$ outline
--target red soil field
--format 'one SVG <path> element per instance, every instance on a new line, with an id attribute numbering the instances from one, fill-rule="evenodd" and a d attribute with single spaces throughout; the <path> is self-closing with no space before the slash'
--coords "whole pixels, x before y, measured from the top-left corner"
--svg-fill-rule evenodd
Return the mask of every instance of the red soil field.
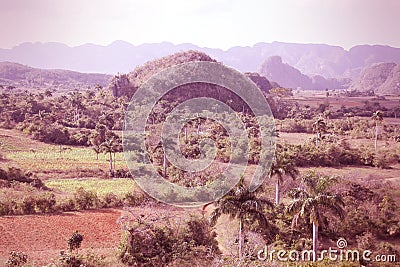
<path id="1" fill-rule="evenodd" d="M 109 209 L 103 210 L 77 212 L 68 212 L 60 214 L 50 215 L 35 215 L 13 216 L 6 216 L 0 217 L 0 263 L 4 263 L 8 256 L 9 252 L 13 250 L 26 252 L 29 262 L 39 264 L 48 264 L 50 259 L 57 259 L 61 250 L 67 250 L 67 241 L 74 231 L 78 230 L 84 237 L 82 244 L 81 249 L 93 249 L 96 253 L 109 254 L 113 254 L 117 247 L 121 236 L 121 231 L 117 221 L 121 214 L 121 210 Z"/>

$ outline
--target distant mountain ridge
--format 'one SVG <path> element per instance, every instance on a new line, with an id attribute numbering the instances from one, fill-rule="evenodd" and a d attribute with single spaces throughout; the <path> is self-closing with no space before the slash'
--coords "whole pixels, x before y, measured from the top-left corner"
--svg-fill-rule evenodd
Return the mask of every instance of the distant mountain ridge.
<path id="1" fill-rule="evenodd" d="M 90 73 L 82 73 L 74 71 L 58 69 L 39 69 L 17 63 L 9 62 L 0 62 L 0 86 L 10 86 L 30 88 L 34 87 L 41 88 L 49 88 L 61 90 L 82 89 L 82 88 L 93 87 L 97 85 L 104 87 L 108 85 L 112 77 L 111 75 Z"/>
<path id="2" fill-rule="evenodd" d="M 32 66 L 38 68 L 65 69 L 83 72 L 90 72 L 114 74 L 121 73 L 127 73 L 136 67 L 148 61 L 175 53 L 190 50 L 197 50 L 205 53 L 211 57 L 243 72 L 256 72 L 267 57 L 280 56 L 284 62 L 292 66 L 310 77 L 318 75 L 328 78 L 357 78 L 363 69 L 377 63 L 388 62 L 400 63 L 400 48 L 380 45 L 362 45 L 356 46 L 347 51 L 341 47 L 322 44 L 302 44 L 275 42 L 269 43 L 258 43 L 251 47 L 233 47 L 225 51 L 220 49 L 199 47 L 191 43 L 175 45 L 167 42 L 151 44 L 134 45 L 123 41 L 116 41 L 107 46 L 91 44 L 86 44 L 74 47 L 70 47 L 61 43 L 24 43 L 11 49 L 0 49 L 0 61 L 11 61 Z"/>
<path id="3" fill-rule="evenodd" d="M 262 63 L 258 72 L 262 75 L 266 77 L 267 79 L 275 81 L 284 87 L 296 89 L 296 88 L 320 90 L 325 89 L 344 89 L 348 87 L 351 81 L 349 78 L 341 78 L 343 79 L 331 78 L 327 79 L 320 75 L 317 75 L 310 77 L 302 73 L 297 69 L 283 62 L 281 56 L 273 56 L 268 58 Z"/>
<path id="4" fill-rule="evenodd" d="M 382 63 L 380 64 L 376 64 L 363 70 L 359 78 L 353 82 L 349 88 L 349 90 L 364 91 L 373 91 L 377 94 L 382 95 L 400 95 L 400 64 L 392 63 Z"/>

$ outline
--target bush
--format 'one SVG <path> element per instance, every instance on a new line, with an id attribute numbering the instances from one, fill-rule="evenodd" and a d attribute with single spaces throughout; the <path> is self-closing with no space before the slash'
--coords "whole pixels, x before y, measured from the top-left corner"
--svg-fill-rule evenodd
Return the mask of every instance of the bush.
<path id="1" fill-rule="evenodd" d="M 178 225 L 173 227 L 156 225 L 153 221 L 146 222 L 142 217 L 132 226 L 126 227 L 126 231 L 120 243 L 118 257 L 122 263 L 132 266 L 185 266 L 193 263 L 193 258 L 201 259 L 203 267 L 207 260 L 207 256 L 212 256 L 219 253 L 217 242 L 215 239 L 215 233 L 211 231 L 210 227 L 206 221 L 195 218 L 187 221 L 183 229 Z"/>
<path id="2" fill-rule="evenodd" d="M 29 184 L 36 188 L 41 189 L 47 190 L 48 189 L 40 179 L 36 178 L 30 178 L 32 177 L 32 173 L 27 171 L 24 171 L 18 168 L 13 167 L 9 167 L 8 170 L 6 170 L 0 169 L 0 180 L 2 180 L 6 181 L 6 182 L 9 187 L 11 183 L 17 181 L 15 182 L 25 183 Z"/>
<path id="3" fill-rule="evenodd" d="M 74 197 L 76 205 L 77 208 L 80 209 L 84 210 L 92 208 L 96 208 L 99 201 L 99 200 L 96 193 L 94 192 L 87 191 L 81 187 L 75 192 Z"/>
<path id="4" fill-rule="evenodd" d="M 43 213 L 47 213 L 54 212 L 55 210 L 56 201 L 55 196 L 52 192 L 51 194 L 45 193 L 47 194 L 43 194 L 37 197 L 35 201 L 37 209 L 41 212 Z"/>
<path id="5" fill-rule="evenodd" d="M 5 266 L 8 267 L 16 267 L 25 266 L 23 265 L 27 263 L 28 256 L 23 252 L 21 252 L 11 251 L 7 260 L 5 263 Z"/>
<path id="6" fill-rule="evenodd" d="M 35 209 L 36 201 L 32 196 L 27 196 L 29 197 L 25 197 L 22 203 L 20 204 L 22 211 L 23 214 L 33 214 L 35 213 Z"/>
<path id="7" fill-rule="evenodd" d="M 72 211 L 76 210 L 75 201 L 72 199 L 69 198 L 67 199 L 59 205 L 58 209 L 59 209 L 66 212 L 68 211 Z"/>
<path id="8" fill-rule="evenodd" d="M 155 201 L 144 193 L 142 192 L 133 191 L 135 192 L 130 192 L 125 195 L 123 199 L 123 203 L 129 206 L 139 206 L 153 201 Z"/>
<path id="9" fill-rule="evenodd" d="M 77 255 L 73 255 L 69 253 L 65 253 L 65 251 L 61 251 L 60 254 L 60 256 L 58 260 L 59 264 L 60 267 L 78 267 L 85 266 L 87 265 L 83 265 L 83 260 Z"/>
<path id="10" fill-rule="evenodd" d="M 70 252 L 71 252 L 76 249 L 76 250 L 79 249 L 83 240 L 83 235 L 82 235 L 77 231 L 72 234 L 72 235 L 68 240 L 68 245 Z"/>
<path id="11" fill-rule="evenodd" d="M 19 214 L 19 206 L 17 202 L 13 200 L 6 200 L 2 202 L 0 202 L 0 215 L 12 215 Z"/>
<path id="12" fill-rule="evenodd" d="M 58 261 L 55 265 L 55 266 L 64 267 L 83 267 L 81 266 L 90 267 L 100 267 L 107 266 L 104 261 L 105 256 L 99 256 L 92 252 L 88 252 L 88 253 L 84 255 L 80 254 L 73 255 L 64 251 L 61 251 L 59 256 Z"/>
<path id="13" fill-rule="evenodd" d="M 384 169 L 389 168 L 391 164 L 394 164 L 398 162 L 399 160 L 399 156 L 396 154 L 389 151 L 379 151 L 379 152 L 375 154 L 373 161 L 373 166 Z"/>
<path id="14" fill-rule="evenodd" d="M 118 196 L 113 193 L 107 193 L 104 197 L 102 203 L 103 201 L 103 207 L 108 208 L 115 207 L 119 207 L 123 206 L 123 202 Z"/>

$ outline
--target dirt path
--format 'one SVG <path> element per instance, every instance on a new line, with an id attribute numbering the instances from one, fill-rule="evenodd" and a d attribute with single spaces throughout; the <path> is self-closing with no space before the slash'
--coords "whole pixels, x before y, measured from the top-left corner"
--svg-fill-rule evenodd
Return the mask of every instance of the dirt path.
<path id="1" fill-rule="evenodd" d="M 121 210 L 100 210 L 96 211 L 72 212 L 54 215 L 38 215 L 10 216 L 0 217 L 0 264 L 4 263 L 10 251 L 15 250 L 22 251 L 28 254 L 29 261 L 38 264 L 44 264 L 49 263 L 48 259 L 55 259 L 58 257 L 60 250 L 66 250 L 67 246 L 67 241 L 74 231 L 78 230 L 84 237 L 82 244 L 82 249 L 87 249 L 92 248 L 97 252 L 112 254 L 116 249 L 120 239 L 120 228 L 117 221 L 121 214 Z"/>

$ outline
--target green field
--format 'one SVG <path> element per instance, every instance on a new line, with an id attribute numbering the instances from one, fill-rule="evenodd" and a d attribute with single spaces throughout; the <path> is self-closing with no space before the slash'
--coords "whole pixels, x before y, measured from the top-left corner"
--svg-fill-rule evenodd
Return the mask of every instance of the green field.
<path id="1" fill-rule="evenodd" d="M 61 191 L 65 193 L 73 193 L 81 187 L 87 191 L 91 191 L 96 192 L 98 196 L 104 196 L 109 193 L 115 194 L 121 197 L 130 192 L 137 190 L 137 186 L 133 180 L 128 178 L 106 179 L 96 179 L 59 179 L 47 180 L 45 183 L 46 186 L 52 189 Z"/>

